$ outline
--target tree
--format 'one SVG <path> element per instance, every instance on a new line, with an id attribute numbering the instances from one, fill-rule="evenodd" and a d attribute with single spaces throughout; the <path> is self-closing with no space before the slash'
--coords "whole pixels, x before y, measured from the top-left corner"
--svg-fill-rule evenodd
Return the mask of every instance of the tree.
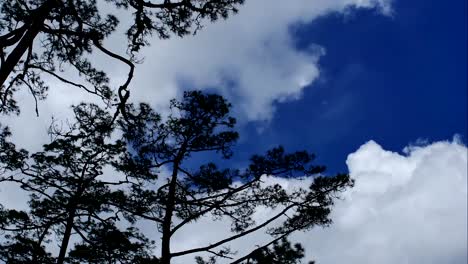
<path id="1" fill-rule="evenodd" d="M 332 222 L 328 217 L 335 197 L 342 191 L 352 186 L 353 182 L 348 175 L 340 174 L 333 177 L 320 176 L 326 168 L 311 164 L 315 156 L 306 151 L 288 153 L 281 147 L 272 148 L 264 155 L 254 155 L 246 169 L 219 168 L 213 161 L 196 166 L 192 161 L 195 156 L 214 151 L 226 160 L 233 154 L 232 147 L 239 135 L 233 129 L 236 120 L 228 115 L 230 106 L 222 97 L 212 94 L 205 95 L 200 92 L 186 92 L 182 101 L 172 100 L 171 105 L 171 114 L 165 119 L 154 113 L 148 105 L 142 104 L 137 108 L 129 106 L 130 120 L 120 122 L 126 139 L 132 149 L 119 167 L 130 178 L 143 179 L 156 185 L 159 181 L 159 188 L 142 188 L 136 185 L 121 203 L 128 202 L 127 210 L 135 217 L 154 221 L 161 234 L 161 263 L 168 264 L 174 258 L 191 254 L 208 253 L 218 257 L 233 258 L 232 252 L 227 246 L 230 242 L 266 228 L 271 237 L 261 248 L 265 248 L 299 230 L 307 230 L 315 226 L 326 226 Z M 211 217 L 215 220 L 230 220 L 232 234 L 212 243 L 176 252 L 171 250 L 171 242 L 175 233 L 203 217 Z M 288 192 L 278 184 L 268 185 L 262 183 L 263 179 L 272 175 L 279 177 L 314 177 L 313 183 L 307 188 L 301 188 Z M 256 223 L 252 217 L 255 210 L 260 207 L 275 209 L 266 221 Z M 172 172 L 163 183 L 158 177 L 158 169 L 164 166 Z M 253 252 L 233 259 L 230 263 L 241 263 L 251 257 Z M 137 205 L 148 204 L 146 208 L 133 209 Z"/>
<path id="2" fill-rule="evenodd" d="M 153 245 L 132 226 L 121 231 L 116 225 L 119 221 L 118 205 L 114 203 L 113 194 L 115 188 L 130 183 L 124 180 L 108 182 L 102 179 L 103 170 L 118 159 L 125 150 L 123 141 L 107 142 L 110 136 L 112 116 L 100 109 L 95 105 L 82 104 L 74 107 L 77 122 L 64 131 L 56 129 L 51 132 L 54 137 L 51 143 L 44 145 L 44 150 L 30 155 L 24 150 L 16 151 L 14 144 L 8 142 L 6 138 L 10 133 L 6 129 L 2 134 L 0 159 L 4 165 L 4 172 L 0 180 L 18 183 L 21 189 L 30 194 L 29 208 L 26 212 L 14 209 L 1 209 L 0 228 L 5 232 L 0 249 L 0 259 L 7 263 L 113 263 L 117 260 L 121 263 L 138 263 L 151 258 L 149 251 Z M 73 236 L 78 236 L 82 242 L 75 245 L 67 256 Z M 51 245 L 54 241 L 58 243 L 58 252 L 56 256 L 51 255 Z"/>
<path id="3" fill-rule="evenodd" d="M 108 104 L 113 103 L 120 107 L 116 114 L 122 109 L 129 95 L 128 87 L 133 76 L 137 53 L 141 48 L 149 43 L 149 37 L 153 34 L 162 39 L 169 38 L 172 34 L 183 36 L 195 32 L 202 27 L 202 20 L 214 21 L 221 17 L 226 19 L 230 13 L 235 13 L 244 0 L 181 0 L 177 1 L 109 0 L 104 1 L 117 8 L 123 8 L 133 15 L 132 22 L 126 32 L 128 40 L 128 57 L 116 54 L 103 43 L 115 30 L 120 20 L 114 14 L 101 15 L 96 0 L 13 0 L 0 3 L 0 113 L 20 112 L 14 96 L 16 91 L 22 87 L 27 87 L 36 101 L 36 113 L 38 100 L 45 98 L 49 86 L 41 79 L 42 75 L 49 75 L 71 86 L 82 89 L 101 98 Z M 87 57 L 95 49 L 103 54 L 129 66 L 127 80 L 117 90 L 117 96 L 113 95 L 114 89 L 109 88 L 109 79 L 105 72 L 94 67 Z M 60 74 L 63 70 L 62 65 L 70 66 L 85 79 L 86 85 L 69 79 Z"/>
<path id="4" fill-rule="evenodd" d="M 33 154 L 20 150 L 7 140 L 9 134 L 7 130 L 0 134 L 0 159 L 2 171 L 1 181 L 17 182 L 30 195 L 29 210 L 23 211 L 4 208 L 0 211 L 0 229 L 6 232 L 0 244 L 0 258 L 8 263 L 150 263 L 169 264 L 175 257 L 210 254 L 214 262 L 217 258 L 227 258 L 232 263 L 245 263 L 251 260 L 262 264 L 269 259 L 280 261 L 287 259 L 292 263 L 302 257 L 303 251 L 300 247 L 291 248 L 284 239 L 294 232 L 331 224 L 329 216 L 335 196 L 354 184 L 348 175 L 342 174 L 331 177 L 322 175 L 324 167 L 311 164 L 315 156 L 306 151 L 288 153 L 281 147 L 272 148 L 263 155 L 254 155 L 244 170 L 220 167 L 213 162 L 197 164 L 197 156 L 217 153 L 224 159 L 231 158 L 238 133 L 234 131 L 235 119 L 229 116 L 230 104 L 220 96 L 195 92 L 185 92 L 182 101 L 171 100 L 171 113 L 166 117 L 162 117 L 145 104 L 127 106 L 128 118 L 120 118 L 118 123 L 112 123 L 113 116 L 94 105 L 81 104 L 75 107 L 76 121 L 68 130 L 52 129 L 53 141 L 44 146 L 44 150 Z M 231 221 L 230 235 L 212 243 L 178 251 L 170 249 L 174 235 L 202 218 Z M 265 230 L 269 236 L 264 245 L 255 248 L 243 256 L 237 256 L 229 246 L 230 242 Z M 265 184 L 265 180 L 270 176 L 283 177 L 314 177 L 311 186 L 288 191 L 278 184 Z M 137 229 L 141 220 L 153 221 L 155 229 L 161 233 L 161 240 L 154 244 Z M 252 214 L 260 207 L 273 209 L 267 220 L 256 222 Z M 50 243 L 58 242 L 58 254 L 52 254 Z M 105 167 L 114 166 L 112 175 L 103 175 Z M 163 169 L 171 172 L 164 178 Z M 72 248 L 68 245 L 76 240 Z M 153 256 L 155 250 L 161 253 Z"/>

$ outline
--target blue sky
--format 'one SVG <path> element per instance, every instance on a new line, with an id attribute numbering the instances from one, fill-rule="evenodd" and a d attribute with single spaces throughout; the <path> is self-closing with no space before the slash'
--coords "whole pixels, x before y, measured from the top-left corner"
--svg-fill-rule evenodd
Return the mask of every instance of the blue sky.
<path id="1" fill-rule="evenodd" d="M 311 43 L 315 43 L 325 47 L 327 52 L 319 61 L 321 75 L 318 80 L 304 90 L 302 98 L 284 103 L 276 103 L 276 112 L 268 126 L 257 122 L 249 123 L 241 133 L 244 139 L 239 146 L 239 160 L 244 159 L 249 153 L 260 152 L 279 143 L 290 149 L 310 149 L 318 155 L 318 162 L 326 164 L 330 172 L 346 171 L 345 159 L 349 154 L 371 138 L 391 151 L 400 151 L 406 146 L 422 139 L 430 141 L 449 140 L 456 134 L 460 134 L 465 142 L 467 133 L 467 8 L 465 0 L 439 1 L 418 0 L 410 1 L 395 0 L 393 4 L 393 17 L 383 16 L 374 9 L 354 9 L 348 14 L 336 13 L 324 16 L 308 24 L 291 27 L 298 49 L 307 49 Z"/>

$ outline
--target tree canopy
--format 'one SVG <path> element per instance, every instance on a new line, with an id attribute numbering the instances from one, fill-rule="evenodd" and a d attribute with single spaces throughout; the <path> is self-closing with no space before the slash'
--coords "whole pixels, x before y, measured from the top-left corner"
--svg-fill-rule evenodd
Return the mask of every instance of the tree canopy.
<path id="1" fill-rule="evenodd" d="M 347 174 L 324 176 L 325 167 L 313 164 L 314 155 L 306 151 L 287 153 L 283 147 L 274 148 L 261 155 L 254 155 L 246 168 L 232 168 L 209 162 L 202 163 L 196 162 L 195 156 L 213 152 L 228 160 L 234 153 L 232 148 L 239 135 L 234 129 L 235 119 L 229 115 L 230 105 L 222 96 L 195 91 L 185 93 L 183 99 L 171 101 L 171 114 L 165 118 L 158 114 L 147 104 L 127 105 L 128 117 L 113 123 L 111 114 L 95 105 L 83 103 L 74 107 L 75 121 L 69 128 L 52 127 L 52 141 L 44 146 L 42 151 L 30 154 L 27 150 L 19 150 L 9 140 L 9 130 L 4 128 L 0 138 L 1 181 L 16 183 L 31 196 L 27 210 L 1 207 L 0 228 L 3 232 L 0 241 L 0 259 L 8 263 L 169 263 L 176 258 L 187 256 L 212 255 L 210 262 L 222 257 L 232 263 L 297 263 L 303 256 L 303 249 L 299 246 L 292 247 L 285 239 L 292 233 L 331 224 L 329 217 L 335 198 L 354 183 Z M 230 222 L 229 235 L 207 244 L 175 251 L 173 245 L 174 235 L 202 219 Z M 230 248 L 230 242 L 244 239 L 248 234 L 267 233 L 269 238 L 262 245 L 242 255 L 235 254 L 236 249 Z M 310 185 L 287 191 L 280 184 L 265 184 L 267 177 L 294 177 L 298 179 L 314 178 Z M 141 221 L 151 222 L 162 237 L 154 242 L 139 230 Z M 252 216 L 259 207 L 272 209 L 266 220 L 258 221 Z M 196 261 L 204 261 L 199 256 Z"/>
<path id="2" fill-rule="evenodd" d="M 49 86 L 42 78 L 47 74 L 72 87 L 82 89 L 103 99 L 106 104 L 117 106 L 116 116 L 122 111 L 129 95 L 129 86 L 134 74 L 135 63 L 138 63 L 137 55 L 141 48 L 149 44 L 151 35 L 164 39 L 172 35 L 181 36 L 194 33 L 203 26 L 203 20 L 215 21 L 221 18 L 226 18 L 232 13 L 236 13 L 244 0 L 181 0 L 177 1 L 115 0 L 98 1 L 94 0 L 13 0 L 0 2 L 0 113 L 18 113 L 20 109 L 15 98 L 17 90 L 27 88 L 37 101 L 46 97 Z M 128 66 L 129 70 L 126 80 L 118 87 L 109 87 L 109 78 L 105 70 L 97 69 L 89 59 L 89 55 L 96 50 L 104 55 Z M 127 55 L 118 54 L 106 45 L 105 41 L 116 29 L 119 24 L 119 19 L 114 13 L 104 14 L 103 9 L 114 11 L 121 8 L 133 18 L 126 31 L 127 43 Z M 78 81 L 70 79 L 63 72 L 63 66 L 71 67 L 80 77 Z"/>

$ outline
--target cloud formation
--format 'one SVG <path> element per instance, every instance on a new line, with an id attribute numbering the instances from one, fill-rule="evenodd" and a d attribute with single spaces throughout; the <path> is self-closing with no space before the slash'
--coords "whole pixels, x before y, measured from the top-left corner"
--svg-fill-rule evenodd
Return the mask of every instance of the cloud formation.
<path id="1" fill-rule="evenodd" d="M 132 93 L 133 100 L 154 100 L 153 103 L 165 103 L 184 89 L 215 89 L 233 101 L 239 115 L 248 120 L 269 120 L 274 112 L 274 102 L 300 98 L 302 90 L 317 79 L 320 73 L 319 58 L 324 55 L 326 47 L 313 45 L 307 50 L 297 50 L 294 42 L 295 34 L 290 30 L 292 26 L 308 23 L 319 17 L 335 12 L 346 13 L 351 7 L 362 8 L 375 8 L 384 14 L 390 14 L 390 0 L 305 0 L 283 1 L 257 0 L 246 2 L 238 14 L 225 21 L 221 21 L 208 25 L 194 37 L 174 38 L 167 41 L 155 41 L 144 51 L 145 61 L 137 70 L 137 75 Z"/>
<path id="2" fill-rule="evenodd" d="M 342 263 L 431 263 L 445 263 L 462 264 L 467 262 L 467 163 L 467 148 L 455 140 L 451 142 L 438 142 L 425 146 L 411 146 L 406 148 L 404 155 L 385 150 L 374 141 L 370 141 L 348 156 L 347 163 L 351 175 L 356 181 L 356 187 L 344 194 L 344 200 L 338 202 L 332 216 L 334 223 L 331 228 L 298 235 L 297 239 L 304 241 L 308 254 L 323 264 Z"/>

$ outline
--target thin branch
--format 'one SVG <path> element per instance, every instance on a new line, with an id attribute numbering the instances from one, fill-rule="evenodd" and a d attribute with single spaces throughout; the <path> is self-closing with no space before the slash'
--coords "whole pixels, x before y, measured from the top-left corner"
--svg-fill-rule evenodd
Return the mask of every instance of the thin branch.
<path id="1" fill-rule="evenodd" d="M 63 82 L 71 85 L 85 90 L 86 92 L 100 96 L 102 96 L 96 92 L 91 90 L 85 86 L 81 84 L 73 82 L 62 77 L 51 71 L 40 66 L 31 64 L 29 67 L 32 68 L 38 69 L 47 73 L 58 79 Z"/>
<path id="2" fill-rule="evenodd" d="M 230 263 L 231 264 L 238 264 L 245 260 L 246 260 L 252 257 L 255 253 L 265 249 L 269 246 L 273 244 L 283 238 L 288 236 L 291 233 L 286 233 L 274 239 L 268 243 L 254 250 L 242 257 Z"/>
<path id="3" fill-rule="evenodd" d="M 36 94 L 32 86 L 24 80 L 22 78 L 18 79 L 20 80 L 28 87 L 30 91 L 33 96 L 35 103 L 35 112 L 37 117 L 39 117 L 38 104 L 38 102 Z"/>
<path id="4" fill-rule="evenodd" d="M 281 212 L 272 217 L 268 220 L 257 226 L 235 235 L 219 241 L 208 246 L 196 248 L 188 250 L 176 252 L 171 254 L 172 257 L 175 257 L 193 253 L 197 252 L 206 251 L 219 246 L 226 243 L 256 231 L 268 225 L 275 220 L 282 216 L 286 212 L 293 208 L 294 207 L 301 205 L 297 203 L 292 203 L 284 208 Z"/>
<path id="5" fill-rule="evenodd" d="M 208 252 L 215 255 L 220 257 L 229 259 L 233 259 L 233 258 L 228 256 L 214 251 L 208 250 L 206 251 Z"/>

